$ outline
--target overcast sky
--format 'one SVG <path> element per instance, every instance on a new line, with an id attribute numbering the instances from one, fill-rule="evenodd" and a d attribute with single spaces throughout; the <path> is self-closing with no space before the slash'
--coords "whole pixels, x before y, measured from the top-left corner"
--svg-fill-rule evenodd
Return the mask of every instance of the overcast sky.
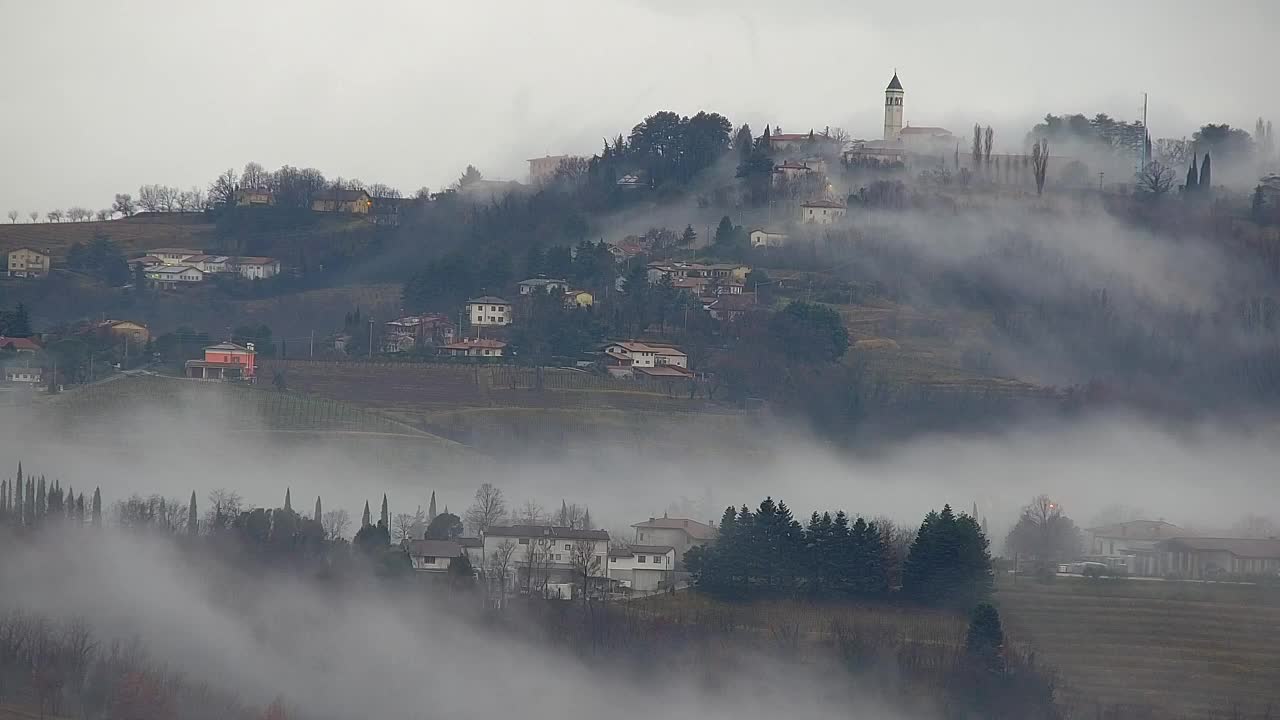
<path id="1" fill-rule="evenodd" d="M 882 91 L 896 66 L 906 87 L 906 120 L 960 130 L 977 121 L 997 127 L 997 145 L 1018 145 L 1032 122 L 1047 112 L 1104 112 L 1127 119 L 1139 117 L 1143 91 L 1150 92 L 1150 123 L 1155 137 L 1187 135 L 1203 122 L 1227 122 L 1251 129 L 1259 114 L 1280 120 L 1280 87 L 1264 68 L 1274 69 L 1280 2 L 1261 0 L 1123 2 L 1076 0 L 1053 11 L 1043 2 L 921 0 L 899 3 L 854 3 L 843 0 L 610 0 L 330 2 L 326 0 L 175 2 L 171 0 L 0 0 L 0 212 L 108 206 L 114 192 L 134 192 L 143 183 L 204 186 L 221 170 L 255 160 L 272 169 L 282 164 L 317 167 L 328 175 L 391 183 L 405 191 L 446 185 L 470 162 L 492 177 L 523 179 L 525 159 L 547 153 L 587 153 L 654 110 L 715 110 L 758 131 L 767 121 L 794 133 L 831 124 L 868 137 L 880 134 Z"/>

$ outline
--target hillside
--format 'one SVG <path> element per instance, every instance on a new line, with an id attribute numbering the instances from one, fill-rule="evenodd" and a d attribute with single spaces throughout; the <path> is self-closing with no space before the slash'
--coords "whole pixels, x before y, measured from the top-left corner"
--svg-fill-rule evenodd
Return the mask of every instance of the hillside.
<path id="1" fill-rule="evenodd" d="M 999 589 L 997 599 L 1008 636 L 1028 645 L 1061 673 L 1062 702 L 1086 714 L 1098 705 L 1144 705 L 1156 708 L 1156 717 L 1222 718 L 1235 706 L 1248 717 L 1259 716 L 1269 706 L 1280 707 L 1280 593 L 1247 586 L 1220 586 L 1162 582 L 1062 580 L 1049 586 L 1029 582 Z"/>
<path id="2" fill-rule="evenodd" d="M 0 225 L 0 251 L 5 253 L 16 248 L 26 246 L 51 252 L 56 262 L 65 256 L 67 250 L 74 242 L 87 243 L 99 233 L 105 233 L 128 255 L 139 251 L 161 247 L 190 247 L 201 249 L 214 243 L 214 225 L 201 214 L 147 214 L 103 222 L 21 223 Z"/>

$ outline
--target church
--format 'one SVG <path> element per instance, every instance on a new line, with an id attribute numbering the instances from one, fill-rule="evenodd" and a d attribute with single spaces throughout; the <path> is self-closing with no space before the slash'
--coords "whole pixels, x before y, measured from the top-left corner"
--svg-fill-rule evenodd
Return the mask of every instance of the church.
<path id="1" fill-rule="evenodd" d="M 862 162 L 871 161 L 883 164 L 905 163 L 907 155 L 927 155 L 934 156 L 953 153 L 956 147 L 957 139 L 951 132 L 942 127 L 904 125 L 905 91 L 896 70 L 885 91 L 883 136 L 881 141 L 863 141 L 845 154 L 848 159 Z"/>

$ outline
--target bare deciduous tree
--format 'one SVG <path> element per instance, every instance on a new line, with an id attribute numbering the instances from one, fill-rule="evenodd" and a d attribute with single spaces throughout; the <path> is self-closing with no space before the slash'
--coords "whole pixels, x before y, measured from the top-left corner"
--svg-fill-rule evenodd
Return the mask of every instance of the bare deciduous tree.
<path id="1" fill-rule="evenodd" d="M 1260 539 L 1275 537 L 1277 533 L 1277 524 L 1270 517 L 1254 514 L 1246 514 L 1234 524 L 1232 530 L 1241 537 Z"/>
<path id="2" fill-rule="evenodd" d="M 109 209 L 101 209 L 96 212 L 95 216 L 98 221 L 106 221 L 111 218 L 112 213 Z"/>
<path id="3" fill-rule="evenodd" d="M 46 215 L 46 217 L 49 222 L 61 222 L 65 216 L 61 209 L 55 209 L 50 211 Z"/>
<path id="4" fill-rule="evenodd" d="M 39 211 L 31 211 L 27 214 L 33 224 L 39 220 Z"/>
<path id="5" fill-rule="evenodd" d="M 210 185 L 208 192 L 209 199 L 212 204 L 229 207 L 235 205 L 237 195 L 240 189 L 240 182 L 234 170 L 229 168 L 215 179 Z"/>
<path id="6" fill-rule="evenodd" d="M 219 487 L 208 494 L 208 504 L 202 525 L 208 528 L 211 533 L 228 528 L 243 510 L 243 501 L 239 493 Z"/>
<path id="7" fill-rule="evenodd" d="M 505 515 L 507 510 L 502 490 L 489 483 L 484 483 L 476 490 L 473 503 L 466 512 L 466 520 L 472 532 L 481 533 L 498 522 Z"/>
<path id="8" fill-rule="evenodd" d="M 240 178 L 240 186 L 247 190 L 270 189 L 273 187 L 273 179 L 271 173 L 267 172 L 260 163 L 250 162 L 244 166 L 243 172 Z"/>
<path id="9" fill-rule="evenodd" d="M 544 524 L 548 519 L 548 515 L 543 507 L 534 500 L 531 499 L 524 502 L 517 512 L 513 513 L 513 518 L 518 524 L 525 525 L 537 525 Z"/>
<path id="10" fill-rule="evenodd" d="M 991 155 L 993 144 L 994 133 L 992 127 L 987 126 L 984 131 L 984 162 L 989 168 L 991 161 Z"/>
<path id="11" fill-rule="evenodd" d="M 486 587 L 496 608 L 503 608 L 506 604 L 506 594 L 510 579 L 512 561 L 518 545 L 509 539 L 500 543 L 487 559 L 486 568 Z"/>
<path id="12" fill-rule="evenodd" d="M 325 512 L 322 517 L 322 525 L 326 538 L 331 541 L 335 541 L 344 538 L 347 531 L 350 526 L 351 522 L 348 512 L 344 509 L 338 509 Z"/>
<path id="13" fill-rule="evenodd" d="M 1137 173 L 1135 183 L 1138 191 L 1153 198 L 1159 198 L 1171 190 L 1175 181 L 1175 174 L 1169 167 L 1158 161 L 1151 161 Z"/>
<path id="14" fill-rule="evenodd" d="M 10 210 L 7 214 L 8 218 L 10 219 L 11 223 L 16 223 L 19 213 L 15 210 Z"/>
<path id="15" fill-rule="evenodd" d="M 1034 498 L 1023 510 L 1018 522 L 1005 539 L 1009 551 L 1017 555 L 1029 557 L 1038 573 L 1052 573 L 1057 564 L 1075 558 L 1081 550 L 1081 535 L 1074 522 L 1064 514 L 1061 507 L 1046 495 L 1041 495 Z"/>
<path id="16" fill-rule="evenodd" d="M 412 533 L 414 522 L 414 515 L 407 513 L 397 513 L 392 517 L 393 534 L 392 538 L 396 541 L 401 541 L 414 539 Z"/>
<path id="17" fill-rule="evenodd" d="M 1048 164 L 1049 160 L 1047 139 L 1042 138 L 1033 144 L 1031 162 L 1038 195 L 1042 195 L 1046 177 Z"/>
<path id="18" fill-rule="evenodd" d="M 129 217 L 136 213 L 137 206 L 131 195 L 127 193 L 123 193 L 114 195 L 114 201 L 112 207 L 113 211 L 125 217 Z"/>
<path id="19" fill-rule="evenodd" d="M 584 538 L 574 540 L 571 546 L 570 555 L 570 562 L 581 589 L 582 601 L 585 608 L 589 604 L 591 584 L 592 578 L 601 576 L 606 559 L 597 552 L 597 544 L 595 540 Z"/>

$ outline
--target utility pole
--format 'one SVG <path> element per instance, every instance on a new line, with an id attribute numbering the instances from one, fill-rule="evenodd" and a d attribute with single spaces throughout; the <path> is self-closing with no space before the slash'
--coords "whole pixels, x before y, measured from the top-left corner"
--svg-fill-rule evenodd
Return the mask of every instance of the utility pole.
<path id="1" fill-rule="evenodd" d="M 314 358 L 314 335 L 315 333 L 313 329 L 310 334 L 309 357 Z"/>
<path id="2" fill-rule="evenodd" d="M 372 352 L 373 346 L 372 342 L 373 338 L 373 334 L 374 320 L 370 317 L 369 324 L 369 337 L 368 356 L 371 361 L 372 356 Z"/>
<path id="3" fill-rule="evenodd" d="M 1100 193 L 1103 189 L 1103 180 L 1105 173 L 1100 171 L 1098 174 L 1099 178 L 1099 189 Z"/>

